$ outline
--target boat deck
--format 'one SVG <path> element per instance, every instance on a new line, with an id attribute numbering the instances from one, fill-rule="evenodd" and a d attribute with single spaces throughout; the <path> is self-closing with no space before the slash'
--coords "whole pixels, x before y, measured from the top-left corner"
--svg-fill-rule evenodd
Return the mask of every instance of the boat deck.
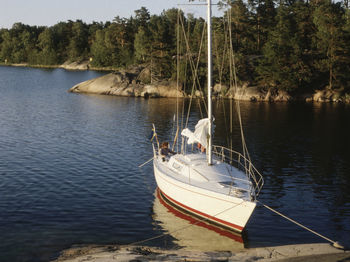
<path id="1" fill-rule="evenodd" d="M 158 160 L 159 168 L 169 171 L 164 173 L 179 181 L 199 187 L 208 190 L 226 195 L 230 195 L 247 200 L 251 200 L 251 195 L 250 195 L 252 184 L 245 173 L 230 165 L 217 159 L 213 158 L 213 164 L 209 166 L 206 159 L 206 154 L 202 153 L 194 153 L 192 154 L 178 154 L 171 157 L 165 161 L 162 161 L 160 156 Z"/>

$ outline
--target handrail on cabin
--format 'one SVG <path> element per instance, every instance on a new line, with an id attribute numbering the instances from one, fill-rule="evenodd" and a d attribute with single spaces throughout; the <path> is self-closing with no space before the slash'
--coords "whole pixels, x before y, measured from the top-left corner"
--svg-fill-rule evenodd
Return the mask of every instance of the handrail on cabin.
<path id="1" fill-rule="evenodd" d="M 236 168 L 244 172 L 247 176 L 253 183 L 252 187 L 251 196 L 256 199 L 260 192 L 264 184 L 264 180 L 262 175 L 260 173 L 251 162 L 251 161 L 244 156 L 240 153 L 231 149 L 221 146 L 217 146 L 213 145 L 213 152 L 217 157 L 221 158 L 221 161 L 228 163 L 233 166 L 236 162 Z M 155 128 L 153 124 L 153 136 L 151 140 L 155 137 L 159 149 L 159 143 Z M 157 154 L 154 146 L 153 147 L 154 158 Z M 235 154 L 236 158 L 233 158 Z"/>
<path id="2" fill-rule="evenodd" d="M 214 144 L 213 149 L 213 153 L 223 161 L 232 165 L 244 172 L 247 176 L 253 183 L 252 188 L 253 186 L 252 194 L 253 193 L 252 197 L 255 199 L 259 194 L 264 184 L 263 176 L 260 173 L 255 167 L 249 159 L 248 159 L 240 153 L 238 152 L 225 147 L 219 146 L 215 146 Z"/>

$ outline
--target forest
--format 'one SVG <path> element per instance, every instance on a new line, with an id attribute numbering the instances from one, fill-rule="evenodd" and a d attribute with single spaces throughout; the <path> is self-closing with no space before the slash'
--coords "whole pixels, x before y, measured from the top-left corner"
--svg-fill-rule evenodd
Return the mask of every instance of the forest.
<path id="1" fill-rule="evenodd" d="M 238 82 L 263 87 L 274 87 L 293 93 L 303 92 L 325 88 L 350 90 L 350 12 L 348 0 L 341 1 L 319 0 L 247 0 L 229 0 L 222 4 L 224 9 L 228 4 L 231 9 L 225 9 L 223 17 L 214 17 L 213 22 L 213 41 L 214 81 L 226 84 L 230 81 L 230 64 L 227 51 L 229 46 L 232 47 Z M 80 20 L 61 22 L 49 27 L 41 26 L 31 26 L 16 22 L 11 29 L 0 29 L 0 64 L 26 63 L 30 65 L 58 65 L 68 61 L 89 61 L 94 68 L 126 68 L 133 65 L 143 64 L 151 66 L 154 79 L 176 79 L 177 71 L 177 54 L 181 53 L 189 57 L 199 65 L 198 76 L 200 83 L 205 77 L 205 62 L 206 50 L 200 44 L 206 41 L 203 37 L 205 30 L 205 20 L 175 9 L 164 10 L 160 15 L 151 15 L 146 6 L 134 11 L 134 16 L 127 18 L 116 17 L 110 22 L 94 22 L 87 24 Z"/>

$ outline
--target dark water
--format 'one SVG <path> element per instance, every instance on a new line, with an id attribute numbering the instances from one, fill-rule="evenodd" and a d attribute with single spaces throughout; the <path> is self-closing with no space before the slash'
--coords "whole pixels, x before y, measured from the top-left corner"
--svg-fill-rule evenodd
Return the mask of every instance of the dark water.
<path id="1" fill-rule="evenodd" d="M 75 244 L 125 244 L 159 235 L 165 230 L 155 218 L 154 194 L 156 188 L 151 164 L 139 170 L 138 165 L 153 157 L 148 139 L 152 123 L 156 124 L 159 134 L 163 134 L 162 139 L 171 138 L 176 99 L 145 99 L 72 94 L 65 92 L 76 83 L 101 75 L 97 72 L 70 72 L 59 69 L 52 70 L 0 67 L 0 261 L 47 261 L 56 257 L 59 251 Z M 350 106 L 334 104 L 290 104 L 240 103 L 248 148 L 256 166 L 265 176 L 265 185 L 259 200 L 334 240 L 349 244 L 350 226 Z M 297 227 L 259 206 L 247 226 L 245 245 L 249 247 L 317 242 L 325 241 Z M 224 114 L 228 114 L 228 103 L 224 113 L 218 102 L 215 106 L 216 126 L 216 142 L 226 143 Z M 172 236 L 165 239 L 159 239 L 147 244 L 162 246 L 172 246 Z M 194 124 L 201 112 L 196 108 L 190 122 Z M 234 127 L 233 138 L 239 138 L 239 129 Z"/>

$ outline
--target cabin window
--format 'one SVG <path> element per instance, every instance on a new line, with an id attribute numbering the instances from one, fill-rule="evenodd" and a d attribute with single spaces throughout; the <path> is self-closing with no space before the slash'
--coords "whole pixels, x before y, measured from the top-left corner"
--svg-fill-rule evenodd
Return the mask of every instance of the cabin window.
<path id="1" fill-rule="evenodd" d="M 172 168 L 176 168 L 175 169 L 180 171 L 182 168 L 182 166 L 175 162 L 174 162 L 172 166 L 174 167 Z"/>
<path id="2" fill-rule="evenodd" d="M 230 187 L 235 185 L 236 184 L 232 181 L 222 181 L 224 182 L 219 182 L 220 185 L 224 187 Z"/>

